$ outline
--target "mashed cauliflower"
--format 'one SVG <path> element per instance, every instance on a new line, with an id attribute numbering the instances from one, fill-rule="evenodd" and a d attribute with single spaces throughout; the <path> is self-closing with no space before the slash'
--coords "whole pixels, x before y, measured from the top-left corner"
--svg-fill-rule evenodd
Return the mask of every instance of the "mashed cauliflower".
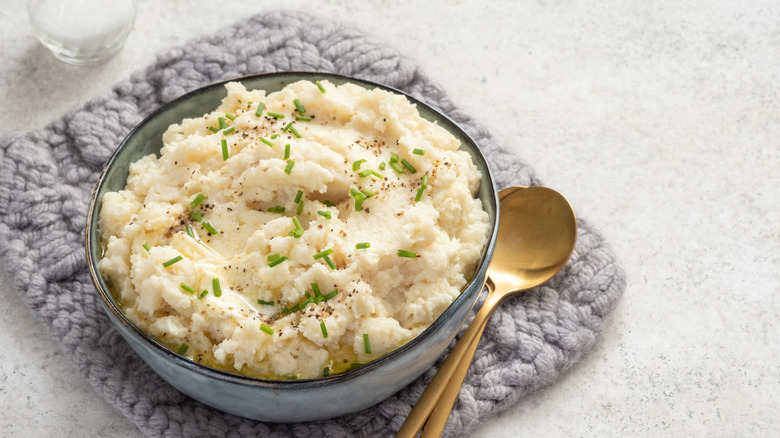
<path id="1" fill-rule="evenodd" d="M 442 127 L 423 119 L 405 97 L 379 89 L 369 90 L 353 84 L 340 85 L 302 81 L 267 95 L 261 90 L 248 91 L 239 83 L 227 83 L 227 96 L 214 112 L 170 126 L 164 135 L 161 156 L 148 155 L 131 165 L 125 190 L 104 195 L 99 224 L 104 253 L 99 265 L 119 299 L 128 318 L 166 346 L 195 361 L 228 371 L 264 379 L 311 378 L 342 372 L 379 357 L 403 345 L 429 326 L 454 301 L 473 273 L 489 233 L 488 215 L 475 195 L 481 176 L 467 153 L 459 150 L 459 142 Z"/>

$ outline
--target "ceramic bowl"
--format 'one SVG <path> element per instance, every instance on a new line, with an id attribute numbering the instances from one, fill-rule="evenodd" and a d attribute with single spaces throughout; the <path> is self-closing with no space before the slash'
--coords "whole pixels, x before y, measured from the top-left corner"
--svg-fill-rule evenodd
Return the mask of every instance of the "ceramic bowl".
<path id="1" fill-rule="evenodd" d="M 153 152 L 159 155 L 162 144 L 162 135 L 168 126 L 185 118 L 199 117 L 217 107 L 226 94 L 224 82 L 213 84 L 186 94 L 160 107 L 130 132 L 111 157 L 99 178 L 89 207 L 86 231 L 86 251 L 90 273 L 109 319 L 131 346 L 152 369 L 177 389 L 199 401 L 229 413 L 256 420 L 274 422 L 300 422 L 334 417 L 358 411 L 376 404 L 395 393 L 417 378 L 434 363 L 453 339 L 475 303 L 484 285 L 488 265 L 494 248 L 498 226 L 498 203 L 497 192 L 487 161 L 474 141 L 450 119 L 433 108 L 396 89 L 358 79 L 323 73 L 286 72 L 248 76 L 230 80 L 243 83 L 247 89 L 263 89 L 271 93 L 299 80 L 327 80 L 335 84 L 349 82 L 369 88 L 379 87 L 405 96 L 415 105 L 422 116 L 439 124 L 461 141 L 463 149 L 469 152 L 483 176 L 478 195 L 489 216 L 491 229 L 487 244 L 472 279 L 459 296 L 431 326 L 404 346 L 359 368 L 329 377 L 295 380 L 269 380 L 248 377 L 211 368 L 194 362 L 174 353 L 137 327 L 126 318 L 98 268 L 101 250 L 98 226 L 98 215 L 104 193 L 124 189 L 130 163 Z"/>

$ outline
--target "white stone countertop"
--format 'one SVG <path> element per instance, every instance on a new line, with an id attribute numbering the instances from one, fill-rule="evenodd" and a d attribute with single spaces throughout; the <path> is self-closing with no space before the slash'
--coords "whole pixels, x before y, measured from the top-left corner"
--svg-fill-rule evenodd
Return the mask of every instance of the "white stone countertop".
<path id="1" fill-rule="evenodd" d="M 0 133 L 39 129 L 78 103 L 101 92 L 152 61 L 157 52 L 210 33 L 239 19 L 235 10 L 248 14 L 283 7 L 348 21 L 411 57 L 448 90 L 453 100 L 531 164 L 545 184 L 566 194 L 578 213 L 605 233 L 628 275 L 628 286 L 596 351 L 562 379 L 496 417 L 487 419 L 473 437 L 725 436 L 778 436 L 780 432 L 780 76 L 780 4 L 775 1 L 541 1 L 477 0 L 285 2 L 219 3 L 190 0 L 139 0 L 136 27 L 118 56 L 98 66 L 76 67 L 58 62 L 37 42 L 27 22 L 25 1 L 2 0 L 0 19 Z M 90 389 L 3 275 L 0 280 L 3 304 L 0 308 L 0 436 L 139 436 L 141 432 Z"/>

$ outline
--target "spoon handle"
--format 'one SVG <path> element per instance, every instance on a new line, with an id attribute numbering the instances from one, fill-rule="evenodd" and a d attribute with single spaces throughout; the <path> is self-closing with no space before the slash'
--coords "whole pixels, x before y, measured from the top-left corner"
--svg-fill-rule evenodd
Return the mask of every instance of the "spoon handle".
<path id="1" fill-rule="evenodd" d="M 425 390 L 398 432 L 395 438 L 414 438 L 422 428 L 439 399 L 450 384 L 450 380 L 464 357 L 468 354 L 467 370 L 474 353 L 474 349 L 468 355 L 470 344 L 475 340 L 475 348 L 496 303 L 491 299 L 495 297 L 491 291 L 482 307 L 477 313 L 471 323 Z"/>

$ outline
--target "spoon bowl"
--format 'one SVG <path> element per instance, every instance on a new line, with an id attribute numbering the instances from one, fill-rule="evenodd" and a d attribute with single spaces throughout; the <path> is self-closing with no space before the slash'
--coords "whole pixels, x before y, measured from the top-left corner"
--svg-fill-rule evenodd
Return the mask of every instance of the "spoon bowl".
<path id="1" fill-rule="evenodd" d="M 439 436 L 444 428 L 489 317 L 501 301 L 508 296 L 538 286 L 551 278 L 565 266 L 576 245 L 577 226 L 575 214 L 569 202 L 558 192 L 544 187 L 510 187 L 499 192 L 500 204 L 500 217 L 498 238 L 493 258 L 487 272 L 489 293 L 483 305 L 415 406 L 397 434 L 397 438 L 412 438 L 425 425 L 422 436 Z"/>

